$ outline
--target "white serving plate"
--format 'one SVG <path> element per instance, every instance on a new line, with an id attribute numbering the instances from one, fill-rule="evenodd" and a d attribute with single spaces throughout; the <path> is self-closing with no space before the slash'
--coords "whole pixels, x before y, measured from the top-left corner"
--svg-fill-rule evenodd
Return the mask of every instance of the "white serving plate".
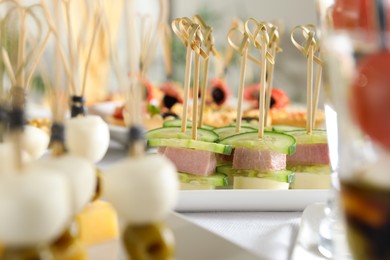
<path id="1" fill-rule="evenodd" d="M 238 259 L 247 260 L 258 259 L 259 257 L 235 244 L 189 221 L 181 215 L 176 213 L 171 213 L 167 220 L 167 224 L 171 227 L 175 237 L 175 241 L 176 259 L 196 260 L 201 259 Z M 114 240 L 109 242 L 93 246 L 88 248 L 88 259 L 95 260 L 111 260 L 126 259 L 125 256 L 121 250 L 120 241 Z"/>
<path id="2" fill-rule="evenodd" d="M 179 199 L 176 210 L 180 212 L 201 211 L 302 211 L 309 205 L 318 202 L 325 202 L 328 196 L 328 190 L 193 190 L 189 191 L 180 191 Z"/>

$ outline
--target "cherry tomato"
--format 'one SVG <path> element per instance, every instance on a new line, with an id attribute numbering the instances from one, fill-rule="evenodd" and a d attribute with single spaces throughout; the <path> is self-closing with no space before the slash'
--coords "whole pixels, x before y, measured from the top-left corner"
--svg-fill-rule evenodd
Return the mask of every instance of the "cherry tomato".
<path id="1" fill-rule="evenodd" d="M 116 107 L 112 116 L 117 119 L 123 120 L 124 119 L 123 114 L 124 109 L 124 105 Z"/>
<path id="2" fill-rule="evenodd" d="M 382 52 L 368 56 L 359 61 L 357 66 L 357 75 L 353 83 L 349 102 L 353 117 L 364 132 L 374 140 L 390 150 L 390 72 L 390 51 L 382 51 Z"/>

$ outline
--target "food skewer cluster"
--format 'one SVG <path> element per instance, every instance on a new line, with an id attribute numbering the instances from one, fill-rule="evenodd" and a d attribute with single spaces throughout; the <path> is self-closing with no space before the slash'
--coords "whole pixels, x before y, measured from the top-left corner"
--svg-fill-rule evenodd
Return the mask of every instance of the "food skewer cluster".
<path id="1" fill-rule="evenodd" d="M 291 33 L 291 40 L 294 45 L 307 59 L 307 97 L 306 130 L 293 131 L 289 132 L 297 139 L 297 150 L 296 154 L 290 157 L 287 162 L 290 169 L 296 171 L 296 181 L 293 185 L 294 188 L 327 188 L 330 184 L 329 173 L 330 175 L 329 156 L 326 131 L 322 130 L 314 129 L 321 84 L 322 65 L 321 60 L 315 53 L 319 51 L 319 45 L 316 39 L 316 29 L 314 25 L 309 25 L 305 26 L 298 26 L 293 29 Z M 295 39 L 297 32 L 301 33 L 304 40 L 302 45 Z M 316 80 L 313 87 L 313 69 L 314 61 L 317 65 L 316 74 Z"/>
<path id="2" fill-rule="evenodd" d="M 219 57 L 213 42 L 212 28 L 204 22 L 200 16 L 179 18 L 172 21 L 172 28 L 187 49 L 182 118 L 179 125 L 175 124 L 146 132 L 147 145 L 158 147 L 159 154 L 147 155 L 145 149 L 145 140 L 142 116 L 143 92 L 156 44 L 155 31 L 147 17 L 141 18 L 141 38 L 136 32 L 136 16 L 132 0 L 123 2 L 127 52 L 125 65 L 119 63 L 115 45 L 118 37 L 110 28 L 104 5 L 99 1 L 88 3 L 90 13 L 86 14 L 85 22 L 94 29 L 85 35 L 87 28 L 75 28 L 70 18 L 72 0 L 59 0 L 54 3 L 54 18 L 43 0 L 33 8 L 42 8 L 48 33 L 42 38 L 32 38 L 33 43 L 42 44 L 39 48 L 31 47 L 36 53 L 26 54 L 27 33 L 25 26 L 26 18 L 30 14 L 31 9 L 21 6 L 18 1 L 8 0 L 16 6 L 12 11 L 21 14 L 19 33 L 18 58 L 15 65 L 6 49 L 2 48 L 2 57 L 12 85 L 12 92 L 10 125 L 18 161 L 10 167 L 15 176 L 0 181 L 0 209 L 2 199 L 12 197 L 24 212 L 24 195 L 31 196 L 28 190 L 18 202 L 14 189 L 27 190 L 28 185 L 34 184 L 47 190 L 53 185 L 57 189 L 51 194 L 59 205 L 51 205 L 37 189 L 35 200 L 43 202 L 35 210 L 42 219 L 36 219 L 37 227 L 48 232 L 40 235 L 37 229 L 30 228 L 26 241 L 15 223 L 6 228 L 6 233 L 0 232 L 0 240 L 6 243 L 6 256 L 10 258 L 22 252 L 14 252 L 13 247 L 20 244 L 29 249 L 41 242 L 48 246 L 52 254 L 59 256 L 71 253 L 85 259 L 85 249 L 78 244 L 77 236 L 71 233 L 72 225 L 99 196 L 101 191 L 122 218 L 125 228 L 121 238 L 130 257 L 148 257 L 154 254 L 170 258 L 173 254 L 173 236 L 163 221 L 174 207 L 177 198 L 178 178 L 186 188 L 210 188 L 232 186 L 238 189 L 288 189 L 296 176 L 291 170 L 286 170 L 295 150 L 296 142 L 300 145 L 313 144 L 319 140 L 320 150 L 324 150 L 324 134 L 313 129 L 321 79 L 320 59 L 314 55 L 317 47 L 312 27 L 301 27 L 308 47 L 304 48 L 309 68 L 318 63 L 314 97 L 312 93 L 312 68 L 308 75 L 308 93 L 307 128 L 305 132 L 282 133 L 265 129 L 272 88 L 273 68 L 276 53 L 280 50 L 278 43 L 278 30 L 275 25 L 250 18 L 241 31 L 236 25 L 228 33 L 229 44 L 242 56 L 237 111 L 235 124 L 214 130 L 204 123 L 209 63 L 210 56 Z M 85 91 L 93 50 L 100 30 L 107 34 L 111 62 L 120 87 L 125 91 L 126 98 L 128 135 L 127 147 L 129 156 L 114 165 L 99 178 L 94 164 L 102 159 L 108 149 L 109 137 L 108 126 L 101 118 L 87 115 L 85 108 Z M 51 35 L 55 38 L 54 76 L 42 65 L 41 74 L 46 86 L 51 88 L 53 94 L 51 140 L 51 156 L 26 164 L 21 157 L 23 143 L 20 138 L 24 123 L 22 119 L 26 89 L 30 84 L 33 73 L 38 65 L 37 60 L 28 66 L 28 59 L 33 57 L 39 60 Z M 244 90 L 246 69 L 248 59 L 260 67 L 259 121 L 257 126 L 247 126 L 242 123 Z M 65 120 L 64 81 L 71 95 L 71 119 Z M 192 77 L 192 121 L 188 120 Z M 161 13 L 157 28 L 166 22 L 166 15 Z M 160 247 L 151 253 L 144 249 L 156 244 Z M 249 52 L 252 47 L 259 50 L 259 58 Z M 139 39 L 142 46 L 138 54 L 135 42 Z M 63 26 L 66 32 L 65 45 L 61 35 Z M 45 229 L 42 221 L 48 221 L 50 225 Z M 309 139 L 308 143 L 299 143 L 301 139 Z M 41 33 L 44 26 L 36 25 Z M 45 213 L 46 207 L 54 207 Z M 203 82 L 199 78 L 202 70 Z M 55 177 L 48 177 L 47 171 Z M 9 223 L 4 219 L 0 224 Z M 85 54 L 84 63 L 81 52 Z"/>

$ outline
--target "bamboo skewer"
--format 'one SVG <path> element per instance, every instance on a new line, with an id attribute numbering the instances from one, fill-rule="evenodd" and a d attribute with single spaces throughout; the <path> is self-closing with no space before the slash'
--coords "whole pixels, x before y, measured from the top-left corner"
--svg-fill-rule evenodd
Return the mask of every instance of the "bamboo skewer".
<path id="1" fill-rule="evenodd" d="M 259 138 L 263 138 L 264 134 L 265 120 L 265 97 L 267 86 L 266 75 L 267 71 L 267 61 L 266 57 L 267 53 L 267 44 L 268 43 L 264 42 L 261 46 L 261 62 L 260 71 L 261 69 L 260 76 L 260 83 L 259 104 L 259 123 L 258 136 Z"/>
<path id="2" fill-rule="evenodd" d="M 206 93 L 208 81 L 209 64 L 210 58 L 210 53 L 214 53 L 214 56 L 219 56 L 219 54 L 215 49 L 214 44 L 214 40 L 212 34 L 212 28 L 205 23 L 202 18 L 198 15 L 197 15 L 193 18 L 196 22 L 200 23 L 201 27 L 201 31 L 203 35 L 204 43 L 206 47 L 206 51 L 205 52 L 207 56 L 204 60 L 203 67 L 203 76 L 201 86 L 201 102 L 199 114 L 198 126 L 201 127 L 203 126 L 203 119 L 205 107 L 206 99 Z"/>
<path id="3" fill-rule="evenodd" d="M 245 84 L 246 71 L 246 67 L 249 49 L 250 45 L 249 44 L 249 37 L 246 32 L 241 31 L 236 25 L 229 30 L 228 37 L 228 43 L 231 49 L 235 50 L 242 56 L 241 60 L 239 85 L 237 98 L 238 100 L 237 106 L 236 125 L 236 133 L 240 132 L 241 128 L 242 114 L 243 114 L 242 110 L 243 96 Z M 242 39 L 238 39 L 239 35 Z M 239 41 L 238 45 L 235 41 Z"/>
<path id="4" fill-rule="evenodd" d="M 242 107 L 244 92 L 245 83 L 246 69 L 247 58 L 249 50 L 247 46 L 243 51 L 242 58 L 241 57 L 240 76 L 238 98 L 236 122 L 236 132 L 239 133 L 241 129 L 242 115 L 243 114 Z"/>
<path id="5" fill-rule="evenodd" d="M 249 18 L 245 23 L 245 32 L 246 32 L 256 48 L 260 49 L 260 82 L 259 105 L 259 119 L 258 136 L 260 139 L 264 137 L 265 119 L 265 115 L 266 109 L 265 105 L 267 86 L 267 82 L 266 78 L 267 72 L 267 62 L 274 64 L 274 58 L 272 54 L 268 51 L 269 39 L 267 24 L 263 22 L 259 22 L 253 18 Z M 251 32 L 250 23 L 252 23 L 255 25 L 254 32 Z"/>
<path id="6" fill-rule="evenodd" d="M 321 83 L 322 72 L 321 61 L 319 57 L 315 56 L 315 52 L 318 51 L 318 45 L 315 39 L 315 26 L 311 25 L 305 26 L 298 26 L 293 29 L 290 36 L 292 42 L 298 50 L 304 54 L 307 59 L 307 101 L 306 130 L 307 134 L 311 134 L 314 127 L 315 121 L 315 115 L 317 108 L 319 96 L 319 91 Z M 305 41 L 304 45 L 300 45 L 294 38 L 294 33 L 298 30 L 300 30 Z M 314 101 L 313 98 L 313 65 L 315 61 L 317 63 L 316 80 L 314 91 Z"/>
<path id="7" fill-rule="evenodd" d="M 192 120 L 192 139 L 195 140 L 197 139 L 197 132 L 198 112 L 198 99 L 199 87 L 200 67 L 200 53 L 195 51 L 194 68 L 194 76 L 193 83 L 194 81 L 193 92 L 193 99 Z"/>
<path id="8" fill-rule="evenodd" d="M 85 65 L 84 70 L 82 85 L 81 95 L 83 96 L 85 95 L 86 81 L 87 83 L 88 74 L 87 72 L 89 67 L 92 53 L 93 47 L 94 49 L 95 44 L 94 44 L 96 39 L 97 33 L 100 28 L 101 24 L 101 13 L 97 18 L 95 22 L 96 24 L 93 30 L 93 33 L 89 48 L 88 49 L 88 53 Z"/>
<path id="9" fill-rule="evenodd" d="M 175 34 L 181 39 L 183 43 L 186 47 L 186 63 L 184 87 L 184 96 L 183 105 L 182 120 L 181 131 L 185 133 L 187 128 L 188 106 L 189 92 L 191 75 L 192 53 L 192 43 L 194 39 L 195 35 L 200 28 L 200 25 L 191 23 L 193 22 L 188 18 L 176 18 L 172 23 L 172 28 Z"/>
<path id="10" fill-rule="evenodd" d="M 203 76 L 201 86 L 201 102 L 199 114 L 199 118 L 198 122 L 199 127 L 202 127 L 203 125 L 204 112 L 205 108 L 206 100 L 206 95 L 208 80 L 209 63 L 210 59 L 208 58 L 204 60 L 203 67 Z"/>
<path id="11" fill-rule="evenodd" d="M 182 116 L 182 124 L 181 128 L 182 132 L 186 132 L 187 124 L 188 104 L 189 94 L 190 82 L 191 74 L 192 54 L 192 49 L 190 45 L 191 44 L 188 44 L 186 54 L 186 67 L 185 72 L 184 91 L 183 109 Z"/>
<path id="12" fill-rule="evenodd" d="M 313 93 L 312 89 L 313 83 L 313 61 L 314 51 L 312 46 L 310 46 L 308 50 L 307 59 L 307 113 L 306 128 L 307 134 L 311 134 L 313 125 L 312 123 L 313 101 L 312 103 L 313 97 Z"/>
<path id="13" fill-rule="evenodd" d="M 12 67 L 9 56 L 6 50 L 2 46 L 2 52 L 3 62 L 7 71 L 9 77 L 11 81 L 12 85 L 16 85 L 17 83 L 15 76 L 15 74 Z"/>
<path id="14" fill-rule="evenodd" d="M 312 127 L 314 130 L 315 126 L 315 123 L 317 110 L 319 99 L 321 85 L 322 79 L 322 66 L 321 64 L 317 64 L 316 73 L 316 81 L 314 87 L 314 95 L 313 104 L 312 121 Z"/>
<path id="15" fill-rule="evenodd" d="M 21 153 L 22 149 L 23 115 L 23 111 L 25 104 L 25 92 L 28 87 L 39 60 L 45 48 L 51 33 L 50 28 L 41 43 L 42 26 L 40 21 L 33 11 L 36 7 L 44 8 L 42 5 L 36 4 L 28 6 L 21 5 L 18 1 L 8 0 L 0 2 L 2 3 L 0 4 L 9 3 L 13 5 L 8 11 L 3 19 L 1 29 L 7 28 L 8 22 L 13 22 L 11 18 L 14 12 L 18 15 L 19 22 L 17 31 L 18 35 L 18 39 L 16 60 L 13 68 L 8 52 L 2 46 L 1 53 L 4 65 L 12 85 L 10 91 L 11 100 L 10 121 L 10 137 L 15 147 L 15 167 L 21 172 L 23 168 L 22 157 Z M 31 17 L 36 24 L 38 33 L 36 37 L 29 35 L 26 27 L 27 19 Z M 30 64 L 29 62 L 32 58 L 34 56 L 34 61 Z"/>
<path id="16" fill-rule="evenodd" d="M 268 119 L 271 102 L 271 98 L 273 86 L 274 71 L 274 67 L 275 67 L 274 63 L 267 63 L 267 85 L 268 87 L 266 92 L 265 115 L 265 122 L 268 122 Z M 269 37 L 270 39 L 270 52 L 273 57 L 275 57 L 277 52 L 282 50 L 278 47 L 279 41 L 279 34 L 278 29 L 275 25 L 271 24 L 269 25 L 271 30 Z"/>

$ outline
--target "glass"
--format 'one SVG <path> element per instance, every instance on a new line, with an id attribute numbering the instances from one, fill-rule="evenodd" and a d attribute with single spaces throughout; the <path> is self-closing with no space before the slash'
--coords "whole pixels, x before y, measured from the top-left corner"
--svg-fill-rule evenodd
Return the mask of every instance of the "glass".
<path id="1" fill-rule="evenodd" d="M 328 35 L 324 40 L 323 51 L 328 71 L 329 89 L 334 107 L 337 112 L 338 136 L 338 144 L 337 151 L 338 157 L 337 170 L 340 182 L 340 208 L 343 215 L 347 238 L 352 255 L 354 259 L 390 259 L 390 254 L 390 198 L 390 153 L 389 145 L 390 133 L 388 128 L 390 117 L 385 115 L 384 109 L 390 110 L 390 80 L 386 80 L 390 73 L 386 71 L 390 66 L 390 53 L 382 49 L 376 35 L 349 34 L 347 35 L 340 34 Z"/>
<path id="2" fill-rule="evenodd" d="M 320 223 L 319 230 L 319 236 L 318 249 L 321 254 L 327 258 L 340 259 L 352 259 L 346 241 L 344 225 L 342 222 L 340 213 L 338 196 L 340 189 L 338 174 L 338 135 L 337 114 L 333 102 L 333 96 L 337 93 L 333 93 L 329 85 L 329 82 L 326 63 L 324 65 L 324 76 L 322 81 L 325 97 L 324 109 L 325 109 L 326 124 L 331 170 L 331 185 L 326 203 L 324 209 L 324 216 Z M 335 0 L 317 0 L 317 22 L 319 26 L 319 32 L 322 42 L 326 37 L 333 29 L 333 15 Z"/>

